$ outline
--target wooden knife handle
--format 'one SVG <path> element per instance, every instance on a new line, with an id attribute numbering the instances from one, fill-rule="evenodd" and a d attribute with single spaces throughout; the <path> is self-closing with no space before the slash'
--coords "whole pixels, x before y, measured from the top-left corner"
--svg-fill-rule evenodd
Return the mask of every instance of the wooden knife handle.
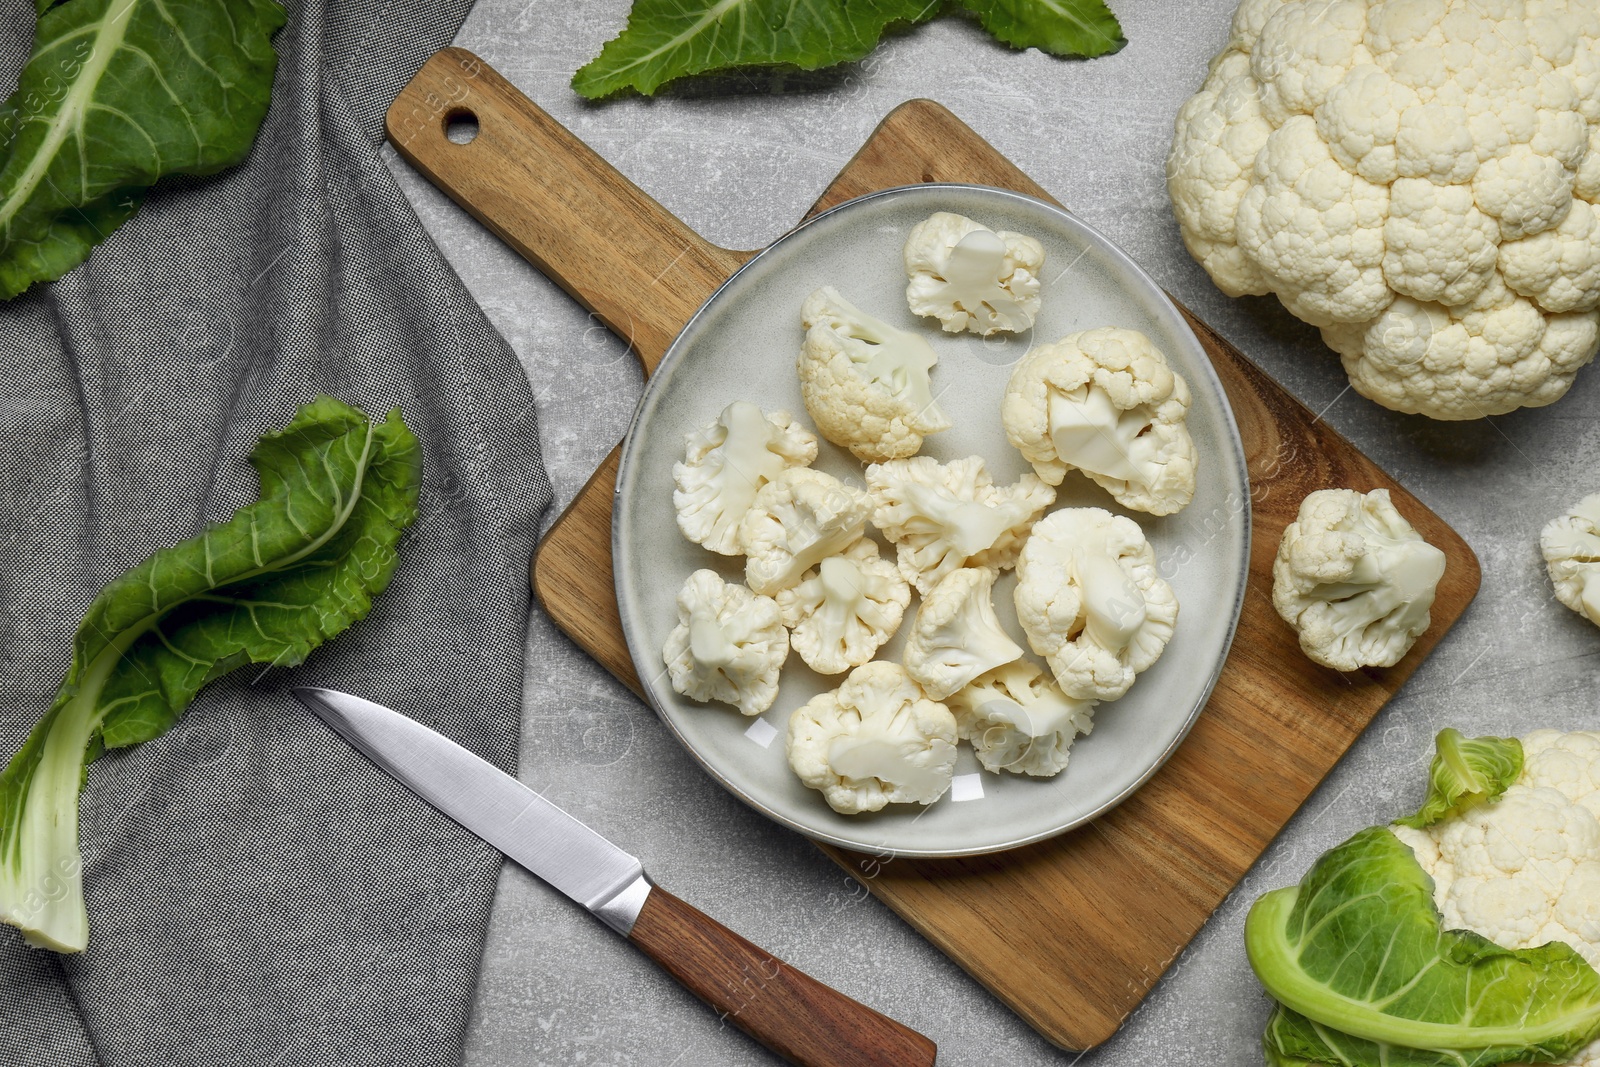
<path id="1" fill-rule="evenodd" d="M 806 1067 L 932 1067 L 937 1048 L 932 1040 L 821 983 L 766 952 L 659 887 L 652 887 L 628 939 L 721 1016 L 791 1063 Z"/>

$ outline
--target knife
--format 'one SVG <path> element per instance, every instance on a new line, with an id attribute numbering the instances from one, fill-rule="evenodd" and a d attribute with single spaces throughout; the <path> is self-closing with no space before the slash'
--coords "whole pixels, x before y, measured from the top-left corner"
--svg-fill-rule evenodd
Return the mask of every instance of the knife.
<path id="1" fill-rule="evenodd" d="M 922 1067 L 935 1063 L 936 1046 L 930 1039 L 823 984 L 764 951 L 648 880 L 640 861 L 511 776 L 447 738 L 396 711 L 344 692 L 300 686 L 292 694 L 363 754 L 434 807 L 584 907 L 632 943 L 726 1020 L 792 1063 L 806 1067 Z"/>

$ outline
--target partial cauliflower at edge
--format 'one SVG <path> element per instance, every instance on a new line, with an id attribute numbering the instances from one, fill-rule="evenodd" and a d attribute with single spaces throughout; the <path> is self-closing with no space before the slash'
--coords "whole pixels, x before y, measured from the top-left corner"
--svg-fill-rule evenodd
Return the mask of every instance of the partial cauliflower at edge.
<path id="1" fill-rule="evenodd" d="M 1172 637 L 1178 613 L 1177 596 L 1158 572 L 1153 552 L 1137 522 L 1098 508 L 1066 508 L 1042 518 L 1023 548 L 1017 566 L 1016 611 L 1034 653 L 1045 657 L 1065 695 L 1080 700 L 1109 701 L 1123 696 L 1141 673 L 1155 663 Z"/>
<path id="2" fill-rule="evenodd" d="M 872 503 L 866 493 L 825 473 L 808 468 L 796 467 L 784 470 L 758 492 L 740 525 L 740 549 L 746 556 L 746 582 L 753 591 L 768 596 L 800 582 L 805 572 L 826 558 L 841 553 L 862 536 Z"/>
<path id="3" fill-rule="evenodd" d="M 910 598 L 910 587 L 893 563 L 879 557 L 877 543 L 863 537 L 841 554 L 823 559 L 817 568 L 807 572 L 799 585 L 779 591 L 776 597 L 785 625 L 791 629 L 790 644 L 803 661 L 818 674 L 837 674 L 868 662 L 898 629 Z"/>
<path id="4" fill-rule="evenodd" d="M 847 302 L 833 286 L 826 286 L 812 293 L 802 307 L 802 321 L 807 333 L 796 365 L 805 407 L 824 438 L 851 451 L 860 461 L 873 462 L 917 454 L 925 436 L 949 429 L 951 424 L 932 396 L 929 374 L 938 357 L 924 337 L 886 324 Z"/>
<path id="5" fill-rule="evenodd" d="M 1198 454 L 1185 422 L 1191 400 L 1188 385 L 1145 334 L 1130 329 L 1100 328 L 1070 335 L 1054 344 L 1035 347 L 1013 370 L 1002 403 L 1001 416 L 1005 433 L 1045 483 L 1059 486 L 1068 470 L 1077 468 L 1127 508 L 1164 516 L 1182 510 L 1193 498 Z"/>
<path id="6" fill-rule="evenodd" d="M 918 610 L 904 648 L 903 661 L 907 672 L 933 699 L 942 700 L 993 668 L 1022 657 L 1024 651 L 1005 633 L 993 608 L 992 594 L 996 573 L 988 568 L 964 568 L 950 573 L 927 594 Z"/>
<path id="7" fill-rule="evenodd" d="M 759 715 L 770 707 L 778 694 L 780 672 L 789 651 L 789 640 L 776 602 L 741 585 L 726 583 L 713 571 L 704 568 L 689 575 L 677 597 L 679 624 L 669 635 L 662 655 L 674 690 L 695 700 L 724 702 L 736 706 L 744 716 Z"/>
<path id="8" fill-rule="evenodd" d="M 1541 534 L 1541 548 L 1558 601 L 1600 626 L 1600 493 L 1584 498 L 1568 512 L 1547 524 Z"/>
<path id="9" fill-rule="evenodd" d="M 895 460 L 869 466 L 865 474 L 874 507 L 872 522 L 896 547 L 900 572 L 924 596 L 949 573 L 966 566 L 982 566 L 1002 570 L 1013 566 L 1022 543 L 1038 516 L 1055 501 L 1055 490 L 1033 475 L 1025 475 L 1013 486 L 995 486 L 982 459 L 976 456 L 941 464 L 928 456 Z"/>
<path id="10" fill-rule="evenodd" d="M 1045 256 L 1042 244 L 1034 238 L 1008 231 L 996 232 L 967 217 L 949 212 L 938 212 L 912 228 L 902 252 L 909 283 L 906 292 L 909 309 L 918 316 L 938 318 L 945 333 L 969 332 L 986 336 L 998 332 L 1021 332 L 1031 328 L 1041 306 L 1039 276 Z"/>
<path id="11" fill-rule="evenodd" d="M 728 405 L 714 422 L 686 436 L 686 458 L 673 466 L 675 489 L 673 498 L 678 524 L 686 539 L 726 556 L 739 554 L 739 525 L 761 488 L 787 467 L 808 466 L 817 457 L 817 438 L 799 427 L 787 412 L 764 413 L 755 405 L 741 400 Z"/>
<path id="12" fill-rule="evenodd" d="M 1035 664 L 1019 659 L 984 673 L 945 701 L 957 720 L 960 737 L 971 742 L 981 765 L 987 770 L 1045 777 L 1058 774 L 1067 766 L 1070 747 L 1077 736 L 1091 733 L 1094 702 L 1067 697 Z"/>
<path id="13" fill-rule="evenodd" d="M 1430 624 L 1430 610 L 1446 561 L 1443 551 L 1427 543 L 1394 507 L 1386 488 L 1364 494 L 1345 488 L 1311 492 L 1302 502 L 1297 519 L 1286 527 L 1274 565 L 1273 602 L 1279 614 L 1297 631 L 1302 649 L 1313 662 L 1347 672 L 1368 666 L 1389 667 L 1398 662 Z"/>
<path id="14" fill-rule="evenodd" d="M 945 706 L 927 698 L 899 664 L 876 660 L 855 669 L 837 690 L 819 695 L 790 715 L 786 751 L 791 767 L 807 787 L 820 791 L 832 809 L 844 814 L 877 811 L 891 803 L 931 804 L 946 792 L 952 780 L 958 739 L 955 719 Z"/>
<path id="15" fill-rule="evenodd" d="M 1201 88 L 1180 110 L 1167 166 L 1169 192 L 1185 243 L 1228 296 L 1276 294 L 1290 312 L 1321 330 L 1360 393 L 1387 407 L 1441 419 L 1471 419 L 1554 402 L 1595 354 L 1600 320 L 1600 8 L 1581 0 L 1528 3 L 1243 0 L 1230 37 Z"/>

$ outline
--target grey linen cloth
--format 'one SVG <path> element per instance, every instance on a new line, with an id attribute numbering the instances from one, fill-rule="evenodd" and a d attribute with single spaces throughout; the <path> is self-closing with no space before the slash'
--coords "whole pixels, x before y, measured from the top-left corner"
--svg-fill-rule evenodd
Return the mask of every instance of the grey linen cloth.
<path id="1" fill-rule="evenodd" d="M 458 1062 L 500 857 L 376 770 L 285 693 L 290 684 L 326 684 L 404 709 L 507 769 L 514 768 L 521 701 L 528 556 L 551 490 L 541 465 L 526 373 L 433 247 L 378 154 L 383 109 L 432 50 L 449 42 L 471 4 L 468 0 L 290 1 L 270 113 L 247 164 L 212 179 L 164 182 L 138 215 L 68 276 L 0 307 L 0 739 L 7 759 L 54 694 L 82 611 L 104 583 L 154 550 L 193 535 L 257 496 L 248 450 L 319 390 L 378 414 L 398 404 L 426 453 L 420 520 L 404 542 L 395 579 L 368 617 L 295 670 L 246 668 L 208 687 L 168 735 L 94 763 L 82 799 L 82 840 L 92 944 L 78 957 L 27 950 L 14 930 L 0 926 L 0 1065 L 426 1065 Z M 5 78 L 13 85 L 33 31 L 27 0 L 0 26 Z"/>

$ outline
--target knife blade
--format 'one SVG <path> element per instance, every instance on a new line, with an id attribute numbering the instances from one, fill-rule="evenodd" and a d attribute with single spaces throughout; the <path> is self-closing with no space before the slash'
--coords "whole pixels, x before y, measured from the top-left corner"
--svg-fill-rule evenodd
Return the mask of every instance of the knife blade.
<path id="1" fill-rule="evenodd" d="M 653 883 L 647 877 L 640 861 L 525 785 L 439 733 L 392 709 L 337 690 L 298 686 L 292 694 L 366 757 L 444 814 L 581 905 L 634 944 L 718 1014 L 793 1064 L 811 1067 L 932 1067 L 937 1048 L 930 1039 L 825 985 L 764 951 Z"/>

